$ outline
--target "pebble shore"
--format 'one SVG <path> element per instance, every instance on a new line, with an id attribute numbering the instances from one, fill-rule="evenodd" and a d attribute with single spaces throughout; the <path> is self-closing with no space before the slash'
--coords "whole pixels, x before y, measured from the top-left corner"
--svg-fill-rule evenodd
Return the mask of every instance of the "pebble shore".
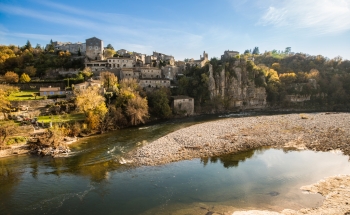
<path id="1" fill-rule="evenodd" d="M 198 124 L 182 129 L 178 130 L 141 147 L 130 153 L 128 157 L 136 166 L 143 165 L 150 166 L 159 165 L 182 160 L 204 157 L 216 156 L 243 151 L 264 146 L 268 146 L 276 148 L 307 149 L 319 151 L 341 150 L 345 155 L 350 155 L 350 113 L 318 113 L 316 114 L 294 114 L 267 116 L 256 116 L 240 118 L 231 118 Z"/>
<path id="2" fill-rule="evenodd" d="M 194 125 L 171 133 L 137 149 L 129 154 L 129 159 L 136 165 L 147 165 L 149 166 L 167 164 L 166 163 L 195 158 L 215 156 L 243 151 L 251 149 L 265 146 L 277 148 L 284 148 L 300 150 L 309 149 L 307 150 L 323 151 L 340 150 L 346 155 L 350 155 L 350 113 L 318 113 L 316 114 L 296 114 L 265 116 L 259 116 L 240 118 L 232 118 L 226 119 Z M 327 178 L 315 184 L 302 187 L 302 190 L 314 193 L 319 193 L 325 197 L 322 206 L 315 208 L 307 208 L 296 211 L 287 209 L 280 212 L 251 210 L 249 211 L 228 211 L 224 213 L 209 213 L 212 214 L 253 215 L 296 215 L 307 214 L 311 215 L 326 214 L 350 214 L 350 175 L 344 175 Z"/>

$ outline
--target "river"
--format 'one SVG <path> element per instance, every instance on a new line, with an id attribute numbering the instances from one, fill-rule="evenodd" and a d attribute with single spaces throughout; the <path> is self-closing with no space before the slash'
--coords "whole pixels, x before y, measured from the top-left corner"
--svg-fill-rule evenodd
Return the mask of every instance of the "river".
<path id="1" fill-rule="evenodd" d="M 216 212 L 231 211 L 237 208 L 247 209 L 251 208 L 280 210 L 284 208 L 299 209 L 303 207 L 314 207 L 320 205 L 323 199 L 320 195 L 303 194 L 299 188 L 303 185 L 312 184 L 325 177 L 340 174 L 350 174 L 350 165 L 347 157 L 338 153 L 305 151 L 286 151 L 275 149 L 263 148 L 232 155 L 183 161 L 155 167 L 134 167 L 120 164 L 124 154 L 133 149 L 175 130 L 205 121 L 218 120 L 219 116 L 202 116 L 198 117 L 166 121 L 160 123 L 120 130 L 99 136 L 85 138 L 72 145 L 72 154 L 62 158 L 39 157 L 26 155 L 0 159 L 0 214 L 205 214 L 209 212 Z M 238 117 L 238 115 L 231 115 L 225 117 Z"/>

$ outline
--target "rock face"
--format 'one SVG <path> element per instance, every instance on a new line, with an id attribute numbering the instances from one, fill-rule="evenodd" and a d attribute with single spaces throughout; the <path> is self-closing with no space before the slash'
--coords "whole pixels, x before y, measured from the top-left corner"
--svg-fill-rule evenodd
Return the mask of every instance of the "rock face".
<path id="1" fill-rule="evenodd" d="M 225 108 L 230 109 L 264 109 L 266 106 L 266 99 L 267 95 L 264 87 L 259 87 L 255 86 L 254 80 L 250 80 L 248 77 L 248 73 L 245 68 L 244 65 L 240 64 L 235 65 L 231 70 L 234 74 L 230 75 L 230 73 L 225 71 L 224 66 L 219 73 L 214 74 L 213 70 L 213 66 L 209 64 L 209 88 L 211 100 L 212 99 L 219 97 L 225 100 Z"/>

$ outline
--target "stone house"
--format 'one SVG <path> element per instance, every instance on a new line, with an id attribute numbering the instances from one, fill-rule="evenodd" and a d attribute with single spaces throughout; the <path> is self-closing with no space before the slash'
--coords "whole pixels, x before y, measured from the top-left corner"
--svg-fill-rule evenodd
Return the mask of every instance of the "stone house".
<path id="1" fill-rule="evenodd" d="M 50 87 L 40 87 L 39 92 L 41 97 L 42 96 L 46 96 L 61 95 L 65 95 L 65 91 L 61 90 L 60 87 L 54 87 L 48 86 Z"/>
<path id="2" fill-rule="evenodd" d="M 116 57 L 108 58 L 107 61 L 107 67 L 112 68 L 134 68 L 136 64 L 135 58 L 136 57 L 132 56 L 129 58 L 122 58 Z"/>
<path id="3" fill-rule="evenodd" d="M 172 99 L 172 107 L 175 114 L 185 115 L 189 116 L 194 114 L 194 99 L 190 97 L 181 95 L 179 96 L 173 96 Z"/>
<path id="4" fill-rule="evenodd" d="M 136 70 L 132 68 L 122 68 L 120 74 L 120 80 L 122 80 L 128 78 L 132 78 L 138 80 L 139 80 L 140 76 L 140 71 Z"/>
<path id="5" fill-rule="evenodd" d="M 163 87 L 170 88 L 170 80 L 166 79 L 140 79 L 139 81 L 139 85 L 143 88 L 158 88 Z"/>
<path id="6" fill-rule="evenodd" d="M 221 60 L 230 60 L 228 59 L 233 58 L 240 54 L 238 51 L 234 51 L 226 50 L 222 56 L 221 54 Z"/>
<path id="7" fill-rule="evenodd" d="M 140 67 L 141 76 L 142 78 L 146 78 L 151 79 L 156 78 L 154 79 L 162 78 L 162 74 L 161 69 L 154 67 L 142 67 L 141 69 Z"/>

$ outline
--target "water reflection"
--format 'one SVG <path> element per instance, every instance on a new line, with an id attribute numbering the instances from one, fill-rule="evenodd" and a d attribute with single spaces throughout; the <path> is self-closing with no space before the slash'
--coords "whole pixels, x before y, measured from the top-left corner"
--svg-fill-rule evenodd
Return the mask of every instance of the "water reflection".
<path id="1" fill-rule="evenodd" d="M 258 149 L 246 151 L 238 153 L 229 154 L 220 156 L 211 157 L 201 158 L 200 160 L 204 167 L 208 164 L 209 160 L 211 164 L 212 163 L 216 163 L 219 161 L 225 168 L 238 167 L 240 162 L 243 162 L 248 159 L 253 157 L 255 153 L 256 154 L 260 154 L 264 152 L 264 151 L 268 149 L 268 147 L 264 147 Z"/>

